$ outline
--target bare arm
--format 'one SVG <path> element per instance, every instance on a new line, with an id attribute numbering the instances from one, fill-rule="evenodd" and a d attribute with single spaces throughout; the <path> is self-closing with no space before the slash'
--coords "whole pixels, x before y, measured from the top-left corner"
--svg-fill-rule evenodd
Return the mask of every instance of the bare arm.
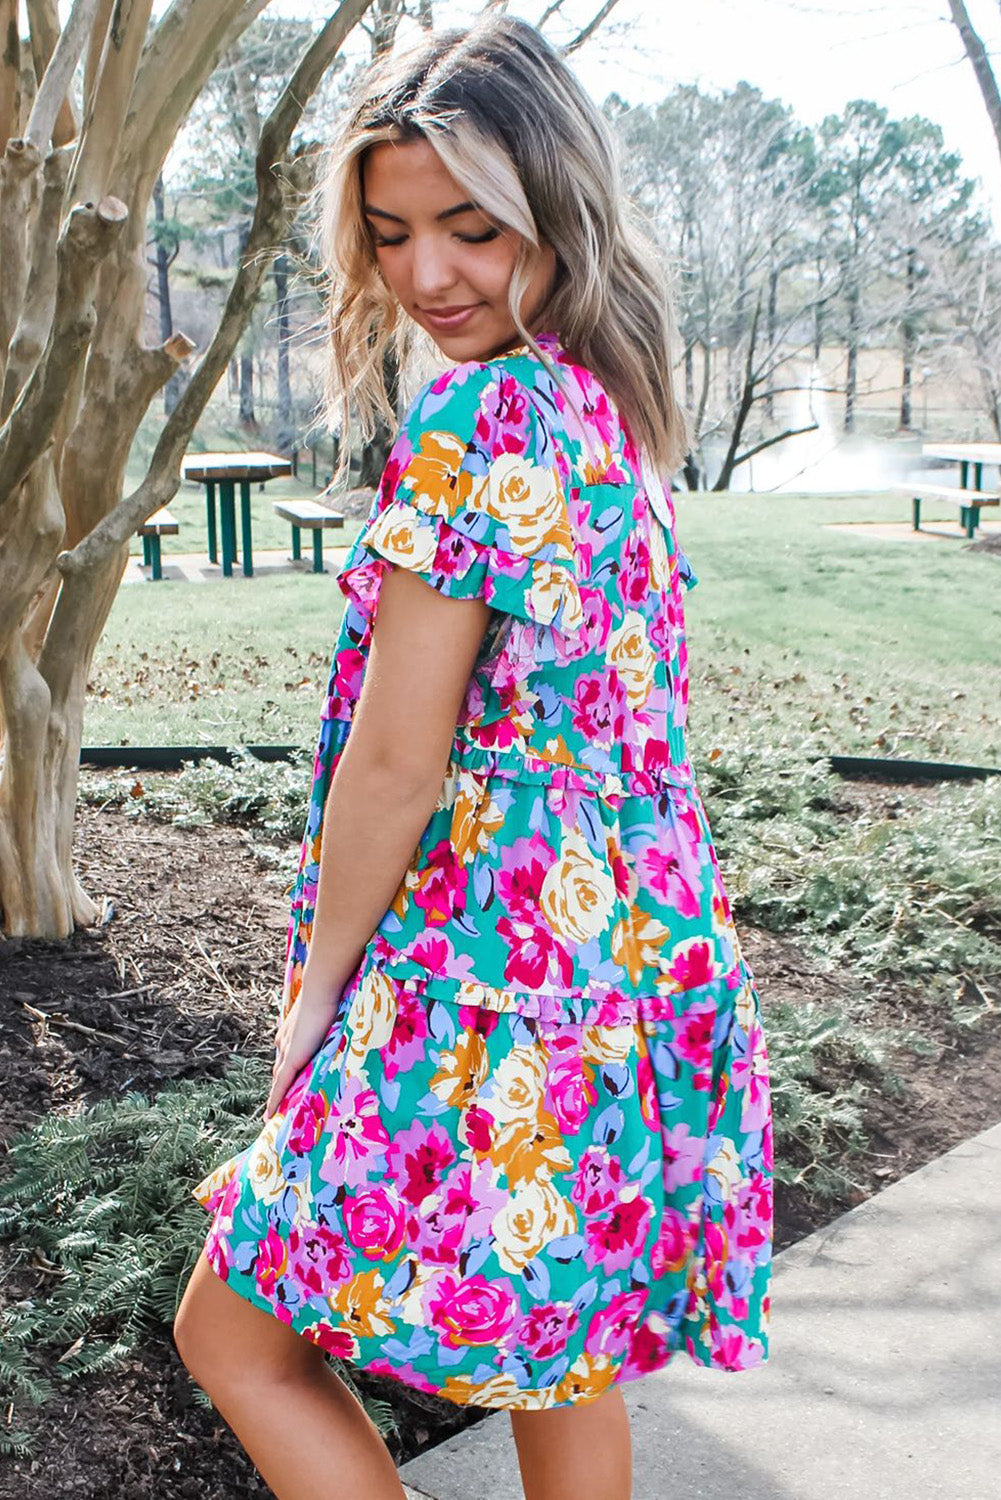
<path id="1" fill-rule="evenodd" d="M 397 891 L 439 796 L 462 701 L 492 609 L 481 599 L 448 599 L 407 569 L 390 566 L 383 577 L 363 686 L 348 739 L 335 771 L 324 811 L 316 902 L 301 990 L 278 1035 L 286 1038 L 286 1060 L 277 1070 L 266 1114 L 276 1105 L 297 1070 L 321 1042 L 341 991 Z"/>

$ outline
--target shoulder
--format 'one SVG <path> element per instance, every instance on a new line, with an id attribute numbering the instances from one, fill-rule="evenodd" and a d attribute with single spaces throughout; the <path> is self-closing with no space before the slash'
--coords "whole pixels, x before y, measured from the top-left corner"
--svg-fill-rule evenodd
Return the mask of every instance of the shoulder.
<path id="1" fill-rule="evenodd" d="M 436 447 L 443 441 L 473 454 L 492 459 L 506 453 L 530 454 L 538 461 L 548 461 L 553 441 L 552 427 L 547 415 L 545 398 L 538 389 L 535 372 L 542 369 L 538 362 L 517 355 L 482 361 L 469 361 L 455 364 L 426 380 L 410 401 L 401 425 L 415 448 L 423 448 L 433 433 Z"/>

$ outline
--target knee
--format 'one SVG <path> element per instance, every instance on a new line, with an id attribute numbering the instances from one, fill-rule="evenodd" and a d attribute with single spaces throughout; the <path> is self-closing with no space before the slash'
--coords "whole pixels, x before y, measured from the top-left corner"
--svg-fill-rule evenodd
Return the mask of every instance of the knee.
<path id="1" fill-rule="evenodd" d="M 199 1316 L 197 1300 L 190 1282 L 176 1311 L 172 1327 L 173 1343 L 182 1362 L 195 1381 L 207 1392 L 211 1377 L 212 1363 L 203 1321 Z"/>

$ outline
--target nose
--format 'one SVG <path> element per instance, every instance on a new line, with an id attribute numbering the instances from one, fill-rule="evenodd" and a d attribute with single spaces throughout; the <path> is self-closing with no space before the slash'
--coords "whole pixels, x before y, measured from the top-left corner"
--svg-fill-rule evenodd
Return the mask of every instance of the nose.
<path id="1" fill-rule="evenodd" d="M 455 284 L 456 278 L 447 244 L 437 235 L 420 236 L 414 235 L 412 261 L 412 280 L 415 297 L 419 303 L 432 303 Z"/>

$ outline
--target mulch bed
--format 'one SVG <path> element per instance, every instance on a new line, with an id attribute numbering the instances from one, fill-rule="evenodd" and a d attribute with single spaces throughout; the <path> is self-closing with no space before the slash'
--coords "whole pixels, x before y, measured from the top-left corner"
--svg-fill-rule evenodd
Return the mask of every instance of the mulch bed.
<path id="1" fill-rule="evenodd" d="M 77 837 L 82 878 L 93 896 L 107 896 L 115 909 L 104 927 L 80 932 L 66 944 L 19 940 L 0 943 L 0 992 L 4 997 L 4 1026 L 0 1042 L 0 1143 L 51 1110 L 65 1112 L 134 1087 L 153 1092 L 169 1078 L 218 1076 L 234 1053 L 269 1055 L 284 946 L 287 899 L 264 872 L 237 828 L 185 829 L 82 806 Z M 225 1500 L 269 1493 L 221 1418 L 194 1400 L 192 1384 L 166 1331 L 119 1370 L 73 1381 L 53 1404 L 20 1420 L 36 1436 L 33 1458 L 0 1460 L 0 1500 L 33 1496 L 115 1497 L 119 1500 Z M 856 1185 L 841 1202 L 816 1204 L 803 1189 L 776 1188 L 776 1250 L 784 1248 L 858 1202 L 1001 1118 L 1001 1019 L 993 1014 L 972 1035 L 937 1021 L 938 1056 L 899 1058 L 907 1092 L 897 1099 L 872 1093 L 865 1113 L 870 1152 L 852 1167 Z M 742 940 L 767 1012 L 769 998 L 823 1002 L 858 982 L 852 977 L 818 971 L 792 941 L 742 925 Z M 399 1463 L 483 1415 L 359 1372 L 359 1385 L 392 1403 L 400 1429 L 389 1445 Z M 845 782 L 843 802 L 847 816 L 864 808 L 885 814 L 934 788 L 889 788 L 873 783 Z M 872 987 L 873 1025 L 902 1023 L 919 1012 L 927 1036 L 929 1020 L 906 986 Z"/>

